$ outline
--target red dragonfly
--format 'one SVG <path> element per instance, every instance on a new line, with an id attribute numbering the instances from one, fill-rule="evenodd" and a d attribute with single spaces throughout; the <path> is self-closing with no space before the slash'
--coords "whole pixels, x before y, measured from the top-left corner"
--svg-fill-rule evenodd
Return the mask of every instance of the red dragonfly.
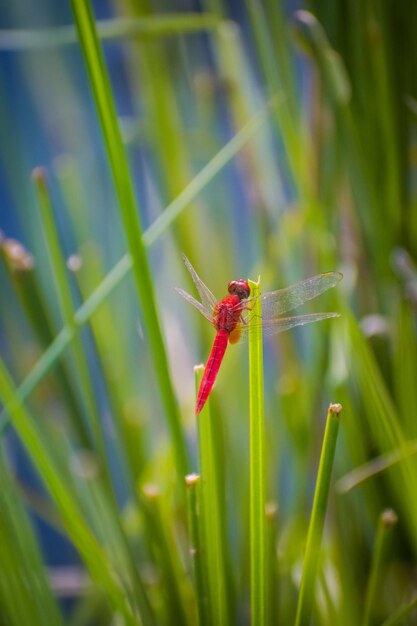
<path id="1" fill-rule="evenodd" d="M 250 314 L 255 298 L 250 296 L 250 288 L 248 282 L 242 279 L 231 281 L 228 285 L 229 294 L 219 302 L 199 277 L 188 259 L 183 254 L 183 260 L 191 275 L 200 297 L 201 302 L 180 288 L 176 288 L 177 292 L 197 309 L 215 328 L 217 332 L 210 355 L 205 368 L 198 392 L 195 413 L 199 414 L 206 402 L 212 389 L 227 347 L 228 343 L 235 343 L 241 339 L 245 339 L 253 326 L 248 324 Z M 335 312 L 302 315 L 290 317 L 278 317 L 278 316 L 299 306 L 337 284 L 343 278 L 340 272 L 328 272 L 311 277 L 286 288 L 261 294 L 262 316 L 261 323 L 263 334 L 272 334 L 288 330 L 294 327 L 338 316 Z"/>

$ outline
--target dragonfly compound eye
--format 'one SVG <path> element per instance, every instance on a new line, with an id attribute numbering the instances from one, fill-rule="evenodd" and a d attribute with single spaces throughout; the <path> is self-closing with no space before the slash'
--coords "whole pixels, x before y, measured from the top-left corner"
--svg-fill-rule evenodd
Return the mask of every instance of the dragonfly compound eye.
<path id="1" fill-rule="evenodd" d="M 240 300 L 248 298 L 250 294 L 250 288 L 247 281 L 240 279 L 239 280 L 231 281 L 228 285 L 228 292 L 232 295 L 237 295 Z"/>

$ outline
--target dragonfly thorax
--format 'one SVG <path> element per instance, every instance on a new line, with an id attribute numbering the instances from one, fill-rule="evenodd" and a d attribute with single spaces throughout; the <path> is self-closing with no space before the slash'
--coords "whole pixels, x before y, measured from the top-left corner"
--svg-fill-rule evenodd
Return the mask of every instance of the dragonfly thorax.
<path id="1" fill-rule="evenodd" d="M 241 316 L 243 309 L 243 305 L 238 295 L 230 295 L 217 303 L 213 313 L 213 323 L 217 331 L 223 330 L 230 334 L 234 331 L 236 327 L 241 320 Z"/>

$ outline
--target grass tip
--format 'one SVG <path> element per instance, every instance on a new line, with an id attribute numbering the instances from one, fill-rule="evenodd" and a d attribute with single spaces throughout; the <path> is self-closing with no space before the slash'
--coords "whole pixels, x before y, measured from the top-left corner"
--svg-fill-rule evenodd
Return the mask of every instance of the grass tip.
<path id="1" fill-rule="evenodd" d="M 34 265 L 34 259 L 21 242 L 11 238 L 7 238 L 3 236 L 0 240 L 0 244 L 4 254 L 10 267 L 14 271 L 28 271 L 33 269 Z"/>
<path id="2" fill-rule="evenodd" d="M 83 261 L 81 256 L 77 254 L 71 254 L 67 259 L 66 263 L 67 269 L 71 271 L 72 272 L 77 272 L 82 266 Z"/>
<path id="3" fill-rule="evenodd" d="M 271 501 L 266 503 L 265 508 L 265 513 L 267 520 L 273 521 L 277 516 L 278 512 L 278 507 L 276 503 Z"/>
<path id="4" fill-rule="evenodd" d="M 394 510 L 390 508 L 389 509 L 385 509 L 381 514 L 381 519 L 383 526 L 387 529 L 391 528 L 397 524 L 398 520 L 398 516 Z"/>
<path id="5" fill-rule="evenodd" d="M 329 414 L 334 414 L 339 415 L 342 410 L 343 406 L 339 403 L 331 403 L 329 406 Z"/>
<path id="6" fill-rule="evenodd" d="M 315 17 L 311 12 L 306 10 L 301 9 L 296 11 L 295 10 L 294 16 L 296 20 L 300 22 L 310 26 L 315 25 L 318 23 L 316 18 Z"/>
<path id="7" fill-rule="evenodd" d="M 191 487 L 195 485 L 200 479 L 200 475 L 196 473 L 191 473 L 185 476 L 185 482 L 187 486 Z"/>
<path id="8" fill-rule="evenodd" d="M 38 166 L 33 169 L 32 174 L 32 178 L 36 183 L 45 184 L 46 182 L 47 176 L 47 172 L 46 168 L 39 166 Z"/>
<path id="9" fill-rule="evenodd" d="M 160 496 L 160 490 L 158 486 L 153 483 L 148 483 L 144 485 L 143 484 L 142 491 L 144 495 L 144 496 L 151 500 L 155 500 L 159 498 Z"/>
<path id="10" fill-rule="evenodd" d="M 255 281 L 256 280 L 247 279 L 252 291 L 252 288 L 256 288 L 255 289 L 259 288 L 260 283 L 261 279 L 261 277 L 262 276 L 258 275 L 258 279 Z"/>
<path id="11" fill-rule="evenodd" d="M 82 449 L 73 453 L 71 457 L 70 464 L 71 469 L 74 475 L 86 480 L 96 480 L 99 474 L 99 464 L 95 454 L 91 451 L 86 449 Z"/>

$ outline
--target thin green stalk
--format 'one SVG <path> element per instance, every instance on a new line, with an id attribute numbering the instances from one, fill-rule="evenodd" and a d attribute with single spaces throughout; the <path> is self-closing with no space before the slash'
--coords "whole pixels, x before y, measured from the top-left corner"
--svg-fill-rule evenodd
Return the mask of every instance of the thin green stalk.
<path id="1" fill-rule="evenodd" d="M 406 605 L 402 607 L 381 624 L 381 626 L 394 626 L 403 625 L 405 620 L 417 606 L 417 595 L 415 595 Z"/>
<path id="2" fill-rule="evenodd" d="M 36 168 L 33 172 L 33 178 L 35 183 L 46 244 L 47 251 L 58 297 L 59 304 L 64 324 L 77 330 L 74 321 L 75 310 L 73 304 L 63 251 L 60 243 L 52 207 L 45 171 L 41 168 Z M 73 354 L 75 361 L 78 382 L 80 386 L 85 403 L 88 419 L 93 435 L 94 447 L 99 459 L 101 459 L 102 469 L 107 470 L 105 440 L 91 379 L 89 368 L 80 336 L 76 331 L 73 346 Z M 107 481 L 111 484 L 110 476 Z"/>
<path id="3" fill-rule="evenodd" d="M 265 512 L 266 502 L 266 472 L 265 449 L 264 398 L 262 330 L 258 322 L 262 318 L 261 299 L 257 297 L 251 313 L 252 327 L 249 342 L 249 400 L 250 422 L 250 450 L 249 454 L 250 476 L 250 586 L 252 626 L 265 626 L 267 622 L 267 536 Z M 260 283 L 258 279 L 258 282 L 249 281 L 252 296 L 260 295 Z"/>
<path id="4" fill-rule="evenodd" d="M 351 94 L 351 88 L 345 68 L 339 55 L 332 49 L 322 26 L 312 14 L 304 10 L 296 12 L 297 24 L 298 29 L 297 33 L 304 47 L 309 50 L 315 60 L 316 60 L 328 93 L 333 101 L 343 107 L 348 105 Z"/>
<path id="5" fill-rule="evenodd" d="M 262 73 L 270 95 L 279 91 L 291 91 L 292 85 L 282 84 L 281 69 L 278 64 L 279 60 L 276 55 L 272 43 L 270 30 L 264 7 L 260 0 L 245 0 L 250 19 L 250 23 Z M 300 133 L 296 125 L 301 122 L 294 117 L 293 102 L 286 101 L 283 107 L 275 111 L 276 124 L 285 146 L 288 162 L 294 181 L 301 195 L 308 193 L 306 160 L 304 156 L 305 152 Z"/>
<path id="6" fill-rule="evenodd" d="M 267 619 L 266 621 L 269 626 L 273 626 L 277 623 L 278 605 L 278 598 L 277 600 L 278 588 L 277 557 L 277 519 L 278 509 L 276 503 L 270 502 L 266 506 L 265 513 L 267 534 L 266 538 L 267 546 L 267 564 L 266 568 L 267 572 L 266 578 L 267 582 Z"/>
<path id="7" fill-rule="evenodd" d="M 294 66 L 292 57 L 291 38 L 293 35 L 288 28 L 286 9 L 285 4 L 278 3 L 273 0 L 266 0 L 265 5 L 265 17 L 269 26 L 269 30 L 271 34 L 271 44 L 275 50 L 271 53 L 276 60 L 274 64 L 281 77 L 284 92 L 288 101 L 289 110 L 292 114 L 292 119 L 297 120 L 299 113 L 299 105 L 297 101 Z"/>
<path id="8" fill-rule="evenodd" d="M 84 451 L 75 452 L 70 450 L 73 471 L 72 475 L 66 475 L 66 481 L 74 483 L 78 500 L 82 503 L 82 511 L 84 518 L 88 520 L 90 526 L 99 545 L 105 546 L 106 554 L 112 566 L 112 572 L 125 593 L 127 599 L 135 614 L 140 614 L 147 626 L 156 626 L 157 620 L 142 579 L 142 573 L 138 565 L 137 558 L 126 538 L 121 516 L 115 500 L 99 472 L 95 457 Z M 66 455 L 64 449 L 59 457 Z"/>
<path id="9" fill-rule="evenodd" d="M 370 626 L 372 611 L 379 594 L 380 588 L 379 584 L 380 580 L 381 569 L 387 546 L 387 540 L 389 536 L 389 532 L 398 520 L 396 513 L 391 509 L 387 509 L 381 513 L 378 524 L 372 557 L 371 565 L 365 597 L 365 605 L 362 626 Z"/>
<path id="10" fill-rule="evenodd" d="M 130 582 L 136 595 L 140 598 L 142 603 L 147 603 L 147 598 L 136 565 L 133 561 L 131 551 L 121 524 L 118 506 L 110 472 L 110 464 L 107 457 L 105 437 L 96 400 L 84 346 L 74 321 L 75 315 L 65 263 L 54 218 L 52 206 L 44 170 L 37 168 L 33 174 L 37 191 L 46 242 L 62 315 L 65 323 L 74 329 L 76 335 L 73 344 L 73 353 L 80 387 L 87 411 L 89 421 L 93 434 L 94 448 L 100 463 L 100 468 L 105 478 L 107 500 L 105 510 L 112 511 L 118 539 L 118 552 L 126 555 L 126 561 L 123 570 L 126 574 L 131 576 Z"/>
<path id="11" fill-rule="evenodd" d="M 391 482 L 401 507 L 399 511 L 402 521 L 406 525 L 413 548 L 417 552 L 417 539 L 415 531 L 417 524 L 417 508 L 408 506 L 417 490 L 416 469 L 416 463 L 413 457 L 405 453 L 407 449 L 406 442 L 407 438 L 400 418 L 375 356 L 351 314 L 347 310 L 349 334 L 349 349 L 353 366 L 351 369 L 353 381 L 361 396 L 367 401 L 363 403 L 364 411 L 364 416 L 374 442 L 378 447 L 379 451 L 384 453 L 388 450 L 403 450 L 402 462 L 398 464 L 398 473 L 389 472 L 386 479 Z"/>
<path id="12" fill-rule="evenodd" d="M 159 176 L 159 193 L 161 198 L 170 200 L 176 197 L 180 191 L 186 187 L 191 174 L 191 164 L 183 119 L 179 109 L 178 86 L 172 79 L 172 68 L 169 62 L 173 47 L 168 48 L 159 39 L 147 37 L 141 40 L 135 39 L 127 50 L 131 55 L 127 66 L 134 94 L 140 95 L 140 101 L 137 106 L 139 110 L 144 108 L 150 142 L 154 148 L 153 155 L 156 160 Z M 194 235 L 197 228 L 198 212 L 191 211 L 186 222 L 182 220 L 174 226 L 174 236 L 179 249 L 197 252 L 198 245 Z M 129 13 L 138 18 L 150 17 L 155 10 L 147 0 L 124 0 Z"/>
<path id="13" fill-rule="evenodd" d="M 61 626 L 63 623 L 56 598 L 51 590 L 41 552 L 27 512 L 3 456 L 4 451 L 0 450 L 0 505 L 1 509 L 0 524 L 0 541 L 2 546 L 0 588 L 0 599 L 3 615 L 7 615 L 7 622 L 12 626 L 28 626 L 35 623 L 39 626 Z"/>
<path id="14" fill-rule="evenodd" d="M 93 433 L 95 451 L 100 462 L 100 468 L 105 479 L 106 488 L 106 499 L 105 510 L 112 511 L 118 539 L 118 552 L 126 554 L 126 562 L 123 570 L 131 575 L 131 582 L 137 596 L 146 602 L 146 596 L 143 585 L 132 557 L 131 550 L 122 527 L 107 456 L 105 437 L 96 401 L 96 396 L 90 376 L 90 370 L 82 341 L 74 320 L 75 309 L 73 305 L 68 277 L 56 226 L 45 173 L 42 169 L 38 168 L 34 171 L 33 176 L 36 186 L 45 236 L 60 307 L 65 324 L 73 328 L 75 332 L 75 341 L 73 342 L 75 362 L 79 385 L 84 398 L 88 417 Z"/>
<path id="15" fill-rule="evenodd" d="M 157 238 L 165 231 L 182 212 L 212 180 L 224 167 L 228 162 L 242 150 L 250 139 L 254 137 L 268 119 L 272 111 L 278 106 L 282 106 L 282 101 L 276 93 L 263 107 L 244 124 L 241 128 L 194 177 L 187 187 L 174 199 L 149 228 L 144 235 L 145 245 L 152 245 Z"/>
<path id="16" fill-rule="evenodd" d="M 97 31 L 101 40 L 110 40 L 129 37 L 142 38 L 160 37 L 186 34 L 215 29 L 219 22 L 219 18 L 209 13 L 174 13 L 170 14 L 136 18 L 116 18 L 97 21 Z M 76 29 L 72 26 L 62 26 L 54 28 L 18 29 L 0 29 L 0 50 L 23 50 L 53 48 L 77 43 L 77 36 Z"/>
<path id="17" fill-rule="evenodd" d="M 147 484 L 143 488 L 142 506 L 146 506 L 146 514 L 149 522 L 152 526 L 152 534 L 157 561 L 159 565 L 161 580 L 160 588 L 166 599 L 166 614 L 167 624 L 174 626 L 185 626 L 189 623 L 183 589 L 184 573 L 178 558 L 178 548 L 172 536 L 172 526 L 167 525 L 167 520 L 163 513 L 160 490 L 154 484 Z"/>
<path id="18" fill-rule="evenodd" d="M 373 477 L 385 471 L 391 467 L 399 463 L 408 457 L 417 454 L 417 439 L 406 441 L 400 447 L 386 454 L 381 455 L 362 465 L 354 469 L 339 479 L 336 484 L 336 489 L 341 493 L 346 493 Z"/>
<path id="19" fill-rule="evenodd" d="M 326 570 L 322 569 L 319 574 L 319 580 L 320 590 L 323 595 L 324 603 L 321 615 L 326 614 L 327 618 L 327 623 L 332 624 L 336 624 L 338 621 L 338 619 L 340 608 L 336 609 L 329 586 L 328 581 L 326 578 L 325 571 Z M 344 618 L 345 623 L 348 623 L 350 617 L 346 615 Z"/>
<path id="20" fill-rule="evenodd" d="M 6 239 L 1 243 L 0 256 L 3 260 L 10 281 L 15 291 L 22 309 L 42 350 L 46 350 L 53 342 L 56 329 L 51 318 L 51 312 L 40 285 L 32 257 L 17 241 Z M 77 434 L 79 444 L 88 447 L 91 443 L 91 438 L 83 418 L 83 408 L 81 400 L 72 383 L 71 373 L 67 362 L 63 361 L 57 363 L 55 372 L 58 385 L 66 406 L 72 418 L 73 429 Z M 16 246 L 21 252 L 16 260 Z"/>
<path id="21" fill-rule="evenodd" d="M 189 462 L 181 420 L 173 388 L 156 304 L 152 279 L 147 259 L 137 205 L 132 184 L 127 160 L 118 123 L 109 80 L 101 50 L 92 10 L 89 0 L 71 0 L 81 48 L 84 56 L 99 118 L 112 173 L 126 238 L 132 261 L 132 269 L 147 331 L 154 367 L 171 435 L 177 472 L 179 477 L 183 478 L 187 472 Z"/>
<path id="22" fill-rule="evenodd" d="M 327 506 L 331 475 L 339 426 L 339 415 L 342 409 L 341 404 L 331 404 L 328 411 L 327 420 L 319 466 L 317 479 L 308 533 L 300 588 L 296 615 L 295 626 L 307 626 L 310 622 L 315 594 L 315 586 L 319 561 L 321 543 Z"/>
<path id="23" fill-rule="evenodd" d="M 14 396 L 10 398 L 10 403 L 5 403 L 2 417 L 1 430 L 3 433 L 12 419 L 15 404 L 22 404 L 46 376 L 51 369 L 57 362 L 61 355 L 70 343 L 75 333 L 72 328 L 64 327 L 34 365 L 30 373 L 23 382 L 20 387 L 16 389 Z"/>
<path id="24" fill-rule="evenodd" d="M 114 429 L 113 443 L 117 445 L 120 450 L 121 471 L 125 475 L 129 485 L 130 495 L 136 499 L 137 492 L 136 485 L 137 478 L 145 466 L 147 455 L 147 448 L 144 447 L 143 432 L 140 421 L 135 418 L 131 419 L 132 408 L 126 408 L 125 399 L 129 393 L 128 382 L 128 364 L 125 357 L 125 345 L 120 340 L 120 336 L 107 332 L 114 324 L 113 312 L 110 301 L 106 301 L 90 322 L 93 335 L 94 346 L 97 356 L 96 362 L 102 377 L 107 396 Z M 86 283 L 99 281 L 102 277 L 101 264 L 96 257 L 96 262 L 89 263 L 88 280 L 86 272 L 75 272 L 74 277 L 77 281 L 81 294 L 89 292 Z"/>
<path id="25" fill-rule="evenodd" d="M 272 106 L 278 104 L 275 98 L 251 118 L 242 128 L 213 158 L 193 179 L 180 195 L 166 208 L 149 228 L 144 232 L 143 239 L 145 246 L 151 246 L 169 227 L 180 214 L 188 207 L 190 203 L 212 180 L 222 169 L 244 146 L 247 142 L 260 128 L 267 119 Z M 109 272 L 99 285 L 75 313 L 74 322 L 79 326 L 84 325 L 127 275 L 132 267 L 132 260 L 129 254 L 125 254 Z M 75 334 L 73 328 L 65 326 L 56 337 L 34 366 L 32 370 L 20 386 L 18 391 L 20 400 L 24 402 L 52 368 L 61 355 L 72 341 Z M 4 432 L 8 423 L 7 406 L 1 416 L 0 432 Z"/>
<path id="26" fill-rule="evenodd" d="M 231 605 L 229 593 L 230 587 L 227 576 L 227 551 L 224 486 L 221 481 L 222 470 L 220 466 L 219 451 L 221 447 L 220 434 L 210 409 L 210 397 L 197 419 L 201 482 L 201 494 L 204 536 L 204 551 L 209 589 L 208 623 L 227 626 L 232 622 L 231 615 Z M 203 368 L 200 366 L 195 368 L 197 383 L 201 380 Z"/>
<path id="27" fill-rule="evenodd" d="M 107 455 L 105 437 L 96 401 L 96 396 L 93 386 L 84 346 L 79 333 L 75 318 L 76 313 L 73 305 L 65 262 L 60 244 L 45 173 L 40 167 L 33 172 L 41 212 L 42 222 L 47 243 L 47 248 L 55 281 L 60 307 L 65 324 L 74 330 L 75 338 L 73 344 L 76 369 L 79 385 L 85 401 L 89 422 L 93 432 L 95 448 L 106 483 L 108 499 L 106 505 L 112 511 L 120 540 L 119 549 L 127 555 L 127 561 L 130 561 L 130 571 L 135 592 L 144 597 L 143 583 L 137 573 L 136 565 L 133 561 L 130 549 L 122 526 Z M 113 409 L 117 406 L 111 384 L 107 386 L 107 392 Z"/>
<path id="28" fill-rule="evenodd" d="M 121 612 L 127 624 L 134 626 L 138 623 L 127 601 L 125 593 L 114 578 L 110 564 L 105 553 L 87 526 L 78 506 L 72 491 L 62 477 L 58 465 L 54 460 L 53 456 L 36 426 L 36 421 L 27 411 L 17 398 L 16 390 L 2 360 L 0 360 L 0 399 L 9 406 L 14 418 L 14 426 L 30 457 L 51 496 L 61 516 L 67 532 L 89 569 L 93 579 L 106 590 L 107 597 L 114 609 Z M 153 624 L 146 610 L 146 606 L 142 606 L 144 624 Z"/>
<path id="29" fill-rule="evenodd" d="M 375 12 L 380 14 L 374 16 L 371 8 L 368 19 L 372 29 L 372 43 L 369 47 L 370 64 L 375 88 L 375 97 L 378 102 L 378 107 L 376 113 L 378 134 L 380 134 L 380 145 L 384 146 L 383 155 L 383 161 L 379 165 L 384 173 L 384 194 L 379 198 L 385 202 L 384 213 L 390 226 L 392 241 L 397 241 L 401 224 L 401 216 L 400 209 L 402 201 L 399 176 L 403 165 L 398 158 L 398 142 L 396 125 L 391 121 L 395 119 L 395 97 L 390 82 L 388 57 L 389 51 L 384 30 L 383 20 L 390 18 L 384 15 L 384 10 Z"/>
<path id="30" fill-rule="evenodd" d="M 199 503 L 201 498 L 200 489 L 200 476 L 197 474 L 188 474 L 185 479 L 187 488 L 187 505 L 190 553 L 193 569 L 193 574 L 197 607 L 198 622 L 198 626 L 209 626 L 207 611 L 207 603 L 208 599 L 207 588 L 207 582 L 204 576 L 204 571 L 202 555 L 202 544 L 201 537 L 202 533 L 201 518 L 201 512 L 199 509 Z"/>

